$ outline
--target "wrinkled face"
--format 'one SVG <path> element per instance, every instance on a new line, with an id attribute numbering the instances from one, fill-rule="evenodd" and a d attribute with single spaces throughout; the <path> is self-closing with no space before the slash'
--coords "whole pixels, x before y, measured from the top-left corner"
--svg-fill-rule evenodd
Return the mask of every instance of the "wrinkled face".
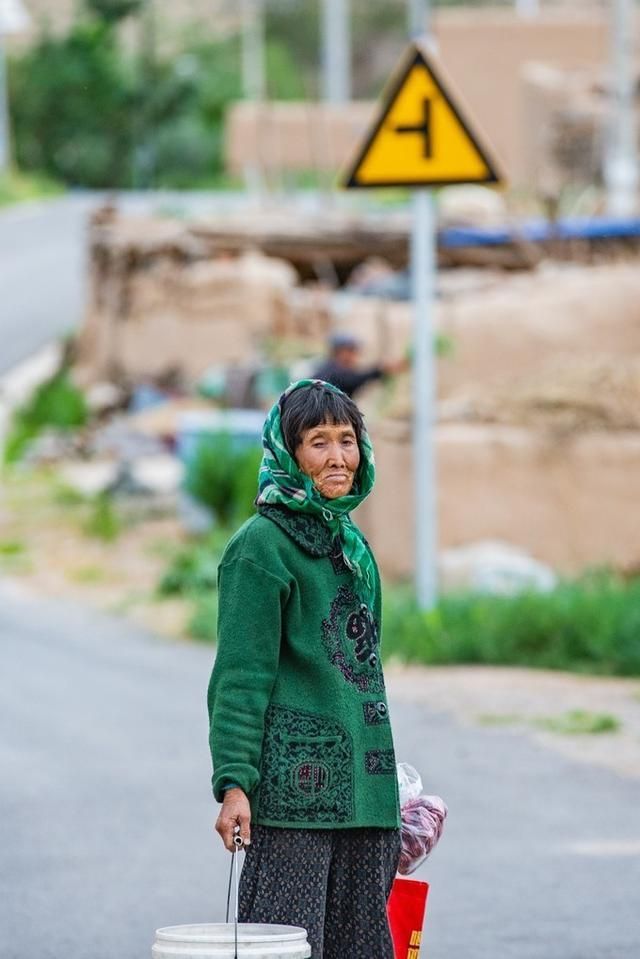
<path id="1" fill-rule="evenodd" d="M 312 478 L 315 486 L 324 497 L 332 499 L 346 495 L 351 491 L 360 460 L 360 452 L 355 432 L 351 424 L 335 424 L 323 423 L 304 432 L 296 451 L 296 460 L 301 470 Z"/>

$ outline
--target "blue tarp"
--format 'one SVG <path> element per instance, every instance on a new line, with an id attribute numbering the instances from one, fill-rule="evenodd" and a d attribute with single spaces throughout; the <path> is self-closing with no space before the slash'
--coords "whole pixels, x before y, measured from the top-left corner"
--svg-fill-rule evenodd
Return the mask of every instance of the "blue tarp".
<path id="1" fill-rule="evenodd" d="M 553 222 L 545 220 L 535 220 L 523 223 L 517 227 L 470 228 L 460 227 L 450 228 L 440 231 L 438 238 L 441 247 L 446 248 L 505 245 L 519 241 L 538 243 L 561 239 L 584 239 L 588 240 L 632 238 L 640 238 L 640 218 L 629 219 L 625 218 L 599 217 L 601 218 L 566 218 Z"/>

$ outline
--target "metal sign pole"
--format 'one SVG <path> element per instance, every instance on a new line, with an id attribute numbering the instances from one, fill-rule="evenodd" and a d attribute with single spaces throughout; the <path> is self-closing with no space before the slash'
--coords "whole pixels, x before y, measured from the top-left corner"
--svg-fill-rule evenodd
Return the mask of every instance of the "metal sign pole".
<path id="1" fill-rule="evenodd" d="M 436 368 L 434 352 L 433 304 L 435 296 L 436 257 L 434 198 L 431 192 L 420 188 L 414 195 L 411 259 L 412 287 L 414 306 L 414 457 L 416 561 L 416 597 L 420 609 L 433 608 L 437 597 L 437 526 L 435 448 L 435 393 Z"/>
<path id="2" fill-rule="evenodd" d="M 437 599 L 437 506 L 435 444 L 436 367 L 434 353 L 433 306 L 435 299 L 436 263 L 436 220 L 433 192 L 420 188 L 414 194 L 411 255 L 412 289 L 414 308 L 414 361 L 413 372 L 414 394 L 413 448 L 414 452 L 415 580 L 416 599 L 420 609 L 432 609 Z M 411 0 L 409 7 L 409 36 L 429 42 L 431 28 L 431 5 L 429 0 Z"/>
<path id="3" fill-rule="evenodd" d="M 259 143 L 261 128 L 260 107 L 266 96 L 265 21 L 264 0 L 241 0 L 240 9 L 242 22 L 241 53 L 243 95 L 245 99 L 254 103 L 256 109 L 255 120 L 257 125 L 256 138 Z M 264 178 L 259 155 L 245 162 L 243 171 L 245 183 L 254 200 L 260 202 L 264 192 Z"/>
<path id="4" fill-rule="evenodd" d="M 242 0 L 241 6 L 242 22 L 242 46 L 241 50 L 243 94 L 245 99 L 255 102 L 261 102 L 265 97 L 266 78 L 265 61 L 265 31 L 263 0 Z"/>
<path id="5" fill-rule="evenodd" d="M 516 0 L 516 11 L 517 15 L 523 18 L 528 19 L 536 18 L 540 13 L 540 4 L 539 0 Z"/>
<path id="6" fill-rule="evenodd" d="M 322 98 L 329 103 L 345 103 L 351 99 L 351 51 L 350 24 L 351 0 L 322 0 Z"/>
<path id="7" fill-rule="evenodd" d="M 423 37 L 427 29 L 427 25 L 429 12 L 429 4 L 428 0 L 408 0 L 407 18 L 409 35 L 410 39 L 415 39 Z"/>
<path id="8" fill-rule="evenodd" d="M 2 25 L 0 23 L 0 175 L 7 174 L 9 166 L 9 113 L 8 102 L 7 81 L 6 58 L 4 48 L 4 38 L 2 30 Z"/>
<path id="9" fill-rule="evenodd" d="M 611 7 L 611 101 L 608 142 L 605 156 L 604 173 L 607 195 L 607 211 L 613 216 L 632 216 L 636 211 L 638 186 L 639 182 L 634 95 L 633 51 L 635 6 L 631 0 L 613 0 Z"/>

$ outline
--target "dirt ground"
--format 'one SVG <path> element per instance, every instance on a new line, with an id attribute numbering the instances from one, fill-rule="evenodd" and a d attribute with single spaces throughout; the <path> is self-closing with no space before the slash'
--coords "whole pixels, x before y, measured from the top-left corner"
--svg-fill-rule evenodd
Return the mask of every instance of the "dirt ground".
<path id="1" fill-rule="evenodd" d="M 158 599 L 154 592 L 171 556 L 187 541 L 174 510 L 145 512 L 138 507 L 117 512 L 118 531 L 114 538 L 106 540 L 86 531 L 94 512 L 86 504 L 74 502 L 53 475 L 25 473 L 5 478 L 0 488 L 0 573 L 19 579 L 25 586 L 44 595 L 71 599 L 110 613 L 123 614 L 133 621 L 163 635 L 175 638 L 184 638 L 189 611 L 188 605 L 180 599 Z"/>
<path id="2" fill-rule="evenodd" d="M 640 779 L 640 679 L 628 679 L 586 676 L 560 672 L 507 667 L 476 666 L 420 667 L 389 664 L 386 670 L 387 684 L 392 697 L 405 701 L 421 703 L 436 711 L 453 715 L 462 724 L 492 726 L 512 729 L 531 737 L 545 748 L 556 750 L 574 760 L 608 768 L 622 776 Z M 550 720 L 552 725 L 563 720 L 571 711 L 584 711 L 590 716 L 601 714 L 619 721 L 619 729 L 610 732 L 569 734 L 542 728 Z"/>

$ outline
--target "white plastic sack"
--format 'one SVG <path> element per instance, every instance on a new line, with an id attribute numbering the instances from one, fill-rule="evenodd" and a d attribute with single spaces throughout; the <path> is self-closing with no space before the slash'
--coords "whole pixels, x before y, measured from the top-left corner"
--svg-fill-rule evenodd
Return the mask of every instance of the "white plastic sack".
<path id="1" fill-rule="evenodd" d="M 442 834 L 448 811 L 445 803 L 440 797 L 424 795 L 421 777 L 413 767 L 405 763 L 397 763 L 397 772 L 401 812 L 401 831 L 402 849 L 398 870 L 401 875 L 409 875 L 418 868 L 436 846 Z"/>

